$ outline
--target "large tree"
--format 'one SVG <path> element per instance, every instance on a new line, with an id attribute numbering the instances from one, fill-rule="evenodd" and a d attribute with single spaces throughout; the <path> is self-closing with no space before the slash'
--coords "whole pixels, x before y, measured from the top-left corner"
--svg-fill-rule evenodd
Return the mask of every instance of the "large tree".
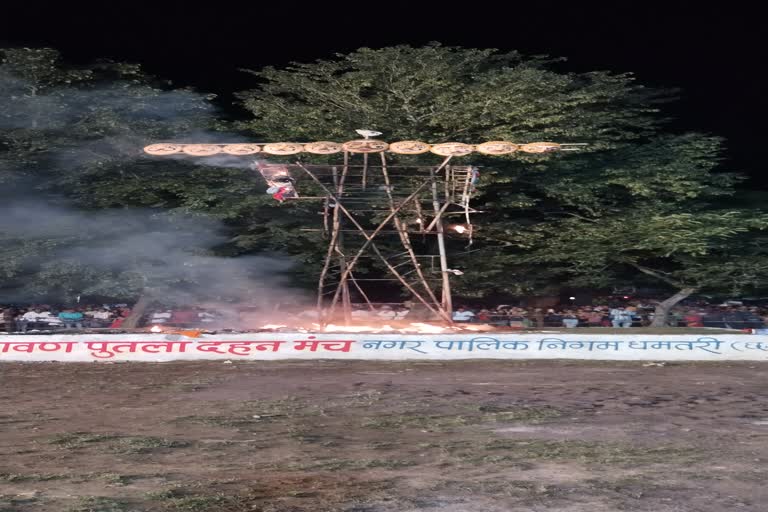
<path id="1" fill-rule="evenodd" d="M 0 216 L 0 293 L 5 299 L 74 301 L 77 296 L 135 299 L 151 288 L 162 296 L 200 281 L 199 275 L 230 269 L 238 256 L 280 248 L 279 236 L 271 243 L 249 240 L 246 228 L 271 216 L 263 186 L 245 162 L 206 162 L 190 159 L 155 159 L 142 154 L 141 148 L 150 142 L 218 136 L 213 130 L 219 122 L 209 96 L 187 89 L 179 89 L 143 73 L 138 66 L 107 61 L 78 67 L 64 63 L 54 49 L 0 49 Z M 157 248 L 173 248 L 158 265 L 158 253 L 147 254 L 125 244 L 143 232 L 164 234 L 152 243 Z M 195 222 L 177 220 L 203 213 L 220 221 L 226 226 L 213 236 L 213 224 L 198 216 Z M 190 229 L 195 240 L 181 240 L 183 229 Z M 222 258 L 200 260 L 201 251 Z M 174 269 L 169 264 L 169 254 L 179 255 Z M 110 258 L 92 258 L 94 254 L 106 255 L 109 248 Z M 117 247 L 124 252 L 122 260 L 114 254 Z M 211 289 L 211 299 L 220 293 Z M 225 235 L 226 244 L 217 239 Z M 257 260 L 254 269 L 259 276 Z"/>
<path id="2" fill-rule="evenodd" d="M 551 289 L 553 284 L 602 286 L 623 284 L 650 276 L 671 288 L 671 298 L 663 304 L 668 307 L 695 289 L 732 290 L 734 282 L 743 289 L 761 283 L 762 255 L 753 251 L 753 260 L 739 259 L 743 246 L 755 247 L 755 232 L 763 228 L 764 216 L 739 206 L 721 212 L 712 205 L 735 193 L 738 177 L 718 169 L 722 153 L 722 140 L 694 133 L 669 134 L 660 107 L 674 97 L 673 91 L 651 90 L 637 83 L 631 74 L 565 72 L 561 60 L 507 53 L 432 45 L 419 48 L 404 46 L 379 49 L 362 49 L 333 59 L 251 72 L 261 81 L 255 89 L 238 94 L 244 106 L 254 117 L 240 124 L 261 138 L 277 140 L 348 139 L 356 128 L 373 128 L 384 132 L 387 140 L 416 139 L 430 142 L 504 140 L 523 142 L 549 140 L 589 143 L 580 153 L 494 157 L 473 156 L 464 160 L 481 166 L 483 177 L 473 205 L 487 213 L 477 216 L 476 244 L 466 251 L 454 242 L 454 260 L 463 266 L 465 275 L 454 283 L 459 292 L 475 296 L 497 292 L 519 294 Z"/>

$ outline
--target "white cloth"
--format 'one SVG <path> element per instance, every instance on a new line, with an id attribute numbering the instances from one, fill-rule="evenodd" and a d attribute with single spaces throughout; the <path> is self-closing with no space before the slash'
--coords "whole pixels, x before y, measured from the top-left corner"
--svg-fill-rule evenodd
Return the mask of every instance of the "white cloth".
<path id="1" fill-rule="evenodd" d="M 381 310 L 377 312 L 377 316 L 380 318 L 387 320 L 394 320 L 396 317 L 396 312 L 391 309 L 381 309 Z"/>
<path id="2" fill-rule="evenodd" d="M 21 316 L 21 319 L 27 321 L 32 322 L 36 322 L 40 314 L 34 311 L 28 311 Z"/>
<path id="3" fill-rule="evenodd" d="M 468 321 L 475 317 L 475 315 L 472 311 L 467 310 L 463 311 L 454 311 L 452 317 L 453 321 Z"/>
<path id="4" fill-rule="evenodd" d="M 62 320 L 58 317 L 53 315 L 49 312 L 45 311 L 39 314 L 37 318 L 37 322 L 44 322 L 53 325 L 62 325 Z"/>

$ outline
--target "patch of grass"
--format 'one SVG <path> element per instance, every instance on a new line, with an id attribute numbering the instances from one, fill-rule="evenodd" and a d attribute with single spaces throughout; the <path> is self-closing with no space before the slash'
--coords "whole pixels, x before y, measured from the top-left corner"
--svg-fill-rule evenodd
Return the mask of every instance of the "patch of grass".
<path id="1" fill-rule="evenodd" d="M 67 449 L 79 449 L 91 444 L 107 442 L 118 438 L 118 436 L 110 434 L 99 434 L 87 432 L 73 432 L 71 433 L 66 433 L 55 436 L 50 440 L 50 444 L 55 444 Z"/>
<path id="2" fill-rule="evenodd" d="M 362 427 L 387 430 L 412 428 L 431 431 L 439 431 L 463 426 L 514 422 L 537 423 L 560 416 L 561 412 L 553 408 L 547 407 L 529 407 L 507 408 L 492 406 L 479 406 L 481 407 L 467 410 L 461 414 L 451 415 L 438 414 L 430 415 L 424 415 L 421 410 L 408 413 L 370 417 L 363 419 Z"/>
<path id="3" fill-rule="evenodd" d="M 131 507 L 123 501 L 117 500 L 112 498 L 89 496 L 87 497 L 82 497 L 77 504 L 65 510 L 68 512 L 133 512 L 135 509 Z"/>
<path id="4" fill-rule="evenodd" d="M 15 483 L 33 481 L 46 481 L 66 479 L 71 475 L 61 474 L 40 474 L 36 473 L 30 474 L 8 473 L 0 473 L 0 482 Z"/>
<path id="5" fill-rule="evenodd" d="M 34 510 L 30 506 L 38 503 L 39 499 L 35 496 L 21 497 L 17 495 L 6 495 L 0 494 L 0 512 L 18 512 L 30 510 Z"/>
<path id="6" fill-rule="evenodd" d="M 147 498 L 161 503 L 162 511 L 175 512 L 213 512 L 262 510 L 255 507 L 251 498 L 239 495 L 228 495 L 223 493 L 207 494 L 190 494 L 187 490 L 178 487 L 170 489 L 146 493 Z"/>
<path id="7" fill-rule="evenodd" d="M 473 495 L 500 496 L 520 498 L 532 498 L 553 497 L 562 491 L 557 486 L 544 484 L 540 481 L 518 480 L 512 480 L 501 478 L 494 478 L 482 480 L 442 480 L 431 486 L 429 490 L 438 491 L 449 490 L 456 493 L 464 493 Z"/>
<path id="8" fill-rule="evenodd" d="M 88 446 L 102 444 L 109 450 L 121 454 L 138 454 L 147 453 L 161 449 L 183 448 L 189 446 L 190 442 L 172 440 L 150 436 L 126 436 L 111 434 L 97 434 L 85 432 L 76 432 L 57 435 L 50 442 L 67 449 L 75 450 L 84 448 Z"/>
<path id="9" fill-rule="evenodd" d="M 626 477 L 615 480 L 590 479 L 583 482 L 602 495 L 607 491 L 618 494 L 623 497 L 627 497 L 635 499 L 642 499 L 652 492 L 658 491 L 661 487 L 655 483 L 652 479 L 647 476 L 640 477 Z"/>
<path id="10" fill-rule="evenodd" d="M 149 436 L 132 436 L 118 438 L 110 447 L 113 452 L 124 454 L 141 454 L 153 452 L 158 450 L 169 449 L 182 448 L 190 446 L 190 442 L 184 441 L 170 440 L 165 438 L 161 438 Z"/>
<path id="11" fill-rule="evenodd" d="M 417 464 L 416 462 L 398 459 L 359 459 L 355 460 L 334 458 L 307 463 L 290 463 L 284 466 L 280 466 L 279 469 L 294 471 L 334 471 L 355 470 L 376 468 L 391 469 L 413 466 Z"/>
<path id="12" fill-rule="evenodd" d="M 562 415 L 561 411 L 551 407 L 518 407 L 512 408 L 489 405 L 479 406 L 478 410 L 484 414 L 484 419 L 495 422 L 513 422 L 530 423 L 534 424 L 559 417 Z"/>
<path id="13" fill-rule="evenodd" d="M 575 441 L 515 440 L 496 440 L 484 444 L 483 449 L 487 451 L 504 451 L 500 454 L 480 455 L 476 453 L 467 453 L 469 461 L 478 464 L 513 462 L 532 460 L 565 460 L 589 464 L 626 464 L 681 463 L 696 460 L 702 453 L 692 448 L 672 446 L 642 447 L 619 443 Z"/>

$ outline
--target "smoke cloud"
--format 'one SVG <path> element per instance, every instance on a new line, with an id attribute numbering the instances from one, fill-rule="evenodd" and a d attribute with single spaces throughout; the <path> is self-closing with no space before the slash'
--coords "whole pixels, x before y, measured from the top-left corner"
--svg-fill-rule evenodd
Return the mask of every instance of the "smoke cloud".
<path id="1" fill-rule="evenodd" d="M 56 293 L 70 295 L 124 297 L 134 291 L 147 293 L 167 305 L 219 303 L 248 304 L 265 310 L 281 302 L 300 302 L 303 293 L 289 287 L 287 276 L 293 263 L 283 255 L 241 256 L 231 246 L 226 225 L 207 216 L 152 210 L 78 210 L 64 198 L 39 194 L 37 173 L 75 173 L 79 169 L 117 160 L 124 163 L 149 158 L 141 149 L 147 144 L 162 141 L 193 142 L 245 142 L 244 137 L 213 131 L 216 111 L 210 96 L 187 90 L 164 90 L 128 80 L 104 81 L 40 88 L 0 67 L 0 173 L 14 177 L 13 198 L 3 197 L 0 189 L 0 245 L 15 252 L 0 265 L 0 302 L 32 302 L 46 291 L 45 280 L 64 283 Z M 203 166 L 248 168 L 252 159 L 223 155 L 193 160 Z M 16 155 L 27 150 L 35 145 L 34 159 L 20 159 Z"/>

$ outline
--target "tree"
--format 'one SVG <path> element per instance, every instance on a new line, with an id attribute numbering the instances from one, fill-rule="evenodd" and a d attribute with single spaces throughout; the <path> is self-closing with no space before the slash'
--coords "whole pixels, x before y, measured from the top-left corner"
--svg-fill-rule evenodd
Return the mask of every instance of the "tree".
<path id="1" fill-rule="evenodd" d="M 240 125 L 262 138 L 277 140 L 348 139 L 356 128 L 376 128 L 390 140 L 416 139 L 430 142 L 504 140 L 525 142 L 550 139 L 590 144 L 582 152 L 557 155 L 518 155 L 491 158 L 473 155 L 471 161 L 483 167 L 479 193 L 472 199 L 475 206 L 486 213 L 477 217 L 476 243 L 466 251 L 460 239 L 453 242 L 454 258 L 466 274 L 453 285 L 462 294 L 480 296 L 495 293 L 523 294 L 567 284 L 613 285 L 650 277 L 674 287 L 674 296 L 662 304 L 659 314 L 693 290 L 724 289 L 755 284 L 758 272 L 746 272 L 744 267 L 763 268 L 754 235 L 763 228 L 764 216 L 738 208 L 720 211 L 711 205 L 736 193 L 739 177 L 718 170 L 722 152 L 722 140 L 694 133 L 674 134 L 664 132 L 665 119 L 658 110 L 674 97 L 674 91 L 650 90 L 636 83 L 631 74 L 563 72 L 560 60 L 486 51 L 433 45 L 420 48 L 400 46 L 375 50 L 365 48 L 333 59 L 250 72 L 261 81 L 257 88 L 239 94 L 242 104 L 254 117 Z M 753 260 L 741 259 L 736 254 L 745 247 L 753 247 Z"/>
<path id="2" fill-rule="evenodd" d="M 247 231 L 272 215 L 264 188 L 245 162 L 204 162 L 182 158 L 170 160 L 147 158 L 140 149 L 150 142 L 221 135 L 211 131 L 219 122 L 209 96 L 187 89 L 179 89 L 144 74 L 138 66 L 105 61 L 77 68 L 62 63 L 55 49 L 0 49 L 0 288 L 4 300 L 74 302 L 79 298 L 131 300 L 160 297 L 177 303 L 202 299 L 248 299 L 256 295 L 277 297 L 286 285 L 279 279 L 287 267 L 285 262 L 251 255 L 281 248 L 279 236 L 249 240 Z"/>

